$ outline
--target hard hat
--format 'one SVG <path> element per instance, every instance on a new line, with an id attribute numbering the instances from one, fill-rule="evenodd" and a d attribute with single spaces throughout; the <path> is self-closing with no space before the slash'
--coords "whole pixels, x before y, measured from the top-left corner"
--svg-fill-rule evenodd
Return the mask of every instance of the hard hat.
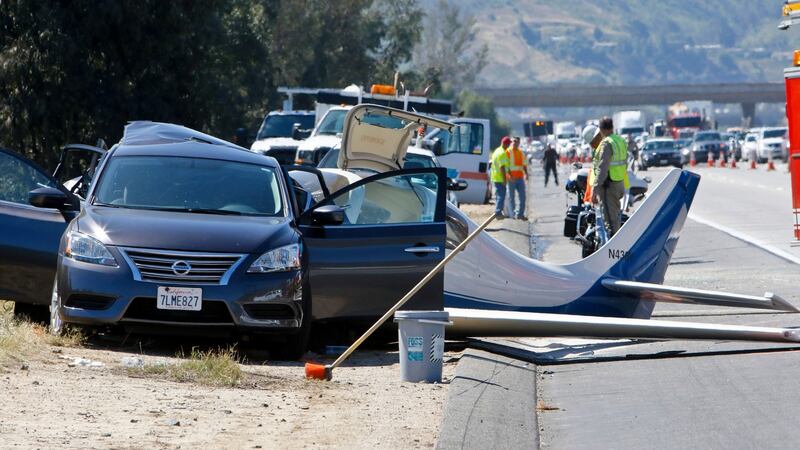
<path id="1" fill-rule="evenodd" d="M 511 138 L 508 136 L 504 136 L 501 140 L 501 145 L 506 145 L 506 146 L 511 144 Z"/>
<path id="2" fill-rule="evenodd" d="M 599 132 L 599 128 L 594 125 L 588 125 L 583 129 L 582 133 L 582 137 L 585 143 L 590 145 Z"/>

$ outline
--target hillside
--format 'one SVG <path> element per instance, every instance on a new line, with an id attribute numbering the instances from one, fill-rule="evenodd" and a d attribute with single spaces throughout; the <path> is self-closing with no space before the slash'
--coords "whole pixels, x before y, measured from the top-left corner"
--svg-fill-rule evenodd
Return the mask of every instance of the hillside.
<path id="1" fill-rule="evenodd" d="M 698 1 L 674 0 L 598 0 L 594 1 L 546 0 L 458 0 L 460 8 L 477 19 L 477 40 L 489 48 L 489 63 L 476 84 L 487 86 L 569 83 L 656 84 L 751 81 L 778 81 L 782 79 L 782 69 L 791 62 L 791 51 L 800 45 L 800 30 L 777 31 L 781 0 L 732 0 Z M 422 0 L 424 8 L 432 8 L 437 0 Z"/>

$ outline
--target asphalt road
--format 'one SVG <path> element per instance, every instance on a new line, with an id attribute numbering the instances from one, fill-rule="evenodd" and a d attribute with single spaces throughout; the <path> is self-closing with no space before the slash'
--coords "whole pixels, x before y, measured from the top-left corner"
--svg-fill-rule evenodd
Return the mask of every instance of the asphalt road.
<path id="1" fill-rule="evenodd" d="M 541 347 L 561 354 L 557 365 L 540 360 L 537 369 L 539 443 L 544 448 L 791 448 L 800 440 L 800 431 L 793 414 L 800 399 L 800 389 L 797 382 L 800 355 L 795 346 L 726 342 L 657 342 L 554 340 L 517 340 L 517 346 Z M 687 220 L 664 283 L 682 286 L 762 295 L 766 290 L 777 292 L 796 304 L 800 304 L 800 266 L 704 223 L 724 223 L 727 231 L 749 235 L 788 252 L 791 227 L 787 173 L 703 168 L 697 170 L 703 176 L 691 215 L 705 221 Z M 560 236 L 565 202 L 563 187 L 542 189 L 538 171 L 531 179 L 533 230 L 538 237 L 533 253 L 545 260 L 565 262 L 577 259 L 581 249 Z M 793 314 L 770 314 L 734 309 L 659 304 L 655 315 L 677 320 L 758 325 L 800 326 L 800 316 Z M 667 169 L 648 170 L 655 184 Z"/>

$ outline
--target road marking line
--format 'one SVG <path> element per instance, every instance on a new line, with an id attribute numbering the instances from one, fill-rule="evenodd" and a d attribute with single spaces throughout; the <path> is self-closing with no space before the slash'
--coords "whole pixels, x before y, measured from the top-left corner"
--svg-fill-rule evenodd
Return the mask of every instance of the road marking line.
<path id="1" fill-rule="evenodd" d="M 800 265 L 800 257 L 794 255 L 778 248 L 752 236 L 698 216 L 693 213 L 689 213 L 688 218 L 694 221 L 710 227 L 714 228 L 735 238 L 760 248 L 772 254 L 790 262 Z"/>

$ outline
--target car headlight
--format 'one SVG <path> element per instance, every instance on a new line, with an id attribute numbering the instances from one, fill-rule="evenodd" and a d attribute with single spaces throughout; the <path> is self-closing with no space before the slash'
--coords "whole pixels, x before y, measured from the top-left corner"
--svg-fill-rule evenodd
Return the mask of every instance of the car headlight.
<path id="1" fill-rule="evenodd" d="M 74 231 L 70 231 L 67 235 L 64 255 L 69 258 L 78 261 L 95 264 L 118 267 L 116 260 L 106 247 L 98 240 L 88 235 Z"/>
<path id="2" fill-rule="evenodd" d="M 300 248 L 300 244 L 293 244 L 281 247 L 266 252 L 254 261 L 247 271 L 249 273 L 259 273 L 280 272 L 298 269 L 301 267 Z"/>

